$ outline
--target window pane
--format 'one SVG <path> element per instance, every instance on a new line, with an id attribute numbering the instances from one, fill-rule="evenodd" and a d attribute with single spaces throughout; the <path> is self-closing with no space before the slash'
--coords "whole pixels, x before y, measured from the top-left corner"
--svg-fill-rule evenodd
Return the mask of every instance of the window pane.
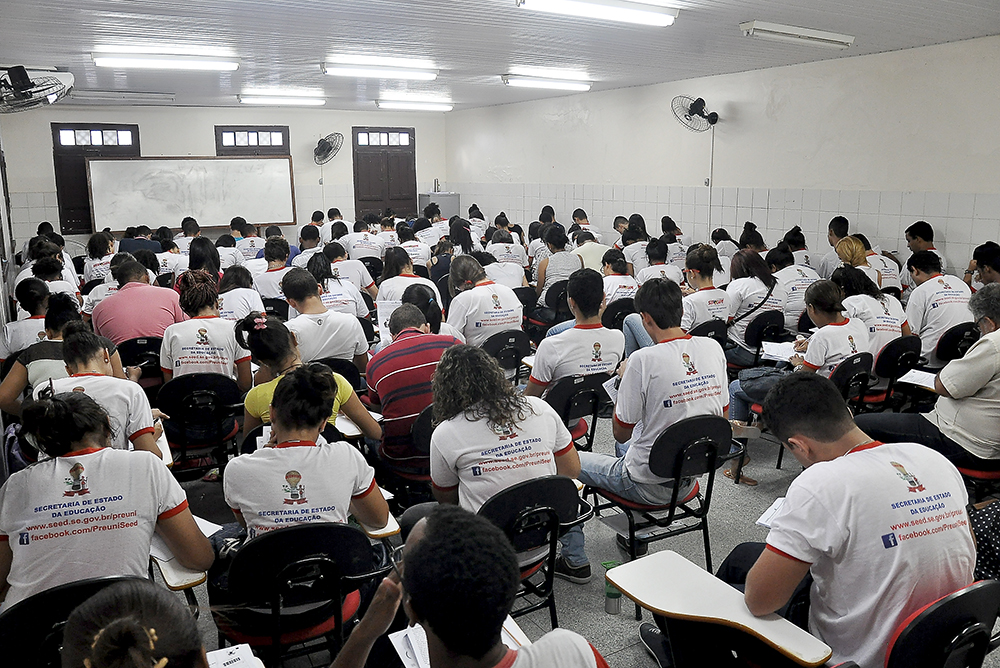
<path id="1" fill-rule="evenodd" d="M 239 131 L 241 132 L 236 132 L 236 146 L 248 146 L 248 132 L 244 131 Z"/>
<path id="2" fill-rule="evenodd" d="M 103 145 L 103 134 L 101 130 L 90 130 L 91 138 L 91 145 Z"/>
<path id="3" fill-rule="evenodd" d="M 260 132 L 258 135 L 259 146 L 270 146 L 271 142 L 271 132 Z"/>
<path id="4" fill-rule="evenodd" d="M 222 146 L 235 146 L 235 132 L 222 132 Z"/>
<path id="5" fill-rule="evenodd" d="M 119 130 L 117 134 L 118 134 L 118 145 L 123 146 L 132 145 L 132 134 L 130 130 Z"/>
<path id="6" fill-rule="evenodd" d="M 106 145 L 117 145 L 118 141 L 117 132 L 114 130 L 103 130 L 103 143 Z"/>
<path id="7" fill-rule="evenodd" d="M 385 146 L 389 145 L 388 134 L 389 133 L 380 133 L 380 144 L 384 146 Z"/>
<path id="8" fill-rule="evenodd" d="M 368 133 L 358 133 L 357 138 L 357 142 L 359 146 L 365 146 L 369 145 L 369 140 Z"/>
<path id="9" fill-rule="evenodd" d="M 75 134 L 73 130 L 65 129 L 61 129 L 59 135 L 60 140 L 60 144 L 64 146 L 71 146 L 75 145 Z"/>
<path id="10" fill-rule="evenodd" d="M 283 136 L 281 132 L 271 132 L 271 146 L 283 146 Z"/>
<path id="11" fill-rule="evenodd" d="M 409 141 L 409 135 L 406 131 L 399 134 L 399 142 L 401 146 L 408 146 L 410 142 Z"/>
<path id="12" fill-rule="evenodd" d="M 88 130 L 76 130 L 75 133 L 76 145 L 91 145 L 91 132 Z"/>
<path id="13" fill-rule="evenodd" d="M 389 146 L 399 146 L 399 133 L 389 133 Z"/>
<path id="14" fill-rule="evenodd" d="M 248 132 L 248 145 L 253 146 L 258 146 L 258 132 Z"/>

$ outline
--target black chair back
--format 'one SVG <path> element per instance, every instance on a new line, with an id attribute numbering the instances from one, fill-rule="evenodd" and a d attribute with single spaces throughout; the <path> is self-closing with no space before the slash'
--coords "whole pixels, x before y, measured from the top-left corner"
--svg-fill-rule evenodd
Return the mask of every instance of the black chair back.
<path id="1" fill-rule="evenodd" d="M 830 377 L 831 382 L 837 387 L 845 401 L 853 401 L 864 395 L 870 381 L 873 364 L 873 354 L 865 352 L 849 356 L 840 362 L 836 367 Z"/>
<path id="2" fill-rule="evenodd" d="M 998 639 L 991 637 L 1000 604 L 1000 582 L 993 580 L 977 581 L 958 591 L 941 598 L 927 606 L 901 629 L 889 649 L 885 668 L 938 668 L 981 667 L 988 652 L 997 645 Z"/>
<path id="3" fill-rule="evenodd" d="M 60 655 L 63 639 L 63 632 L 67 619 L 75 608 L 105 588 L 117 583 L 134 580 L 147 581 L 134 576 L 111 576 L 83 580 L 57 586 L 38 593 L 7 608 L 0 616 L 0 646 L 6 649 L 13 665 L 18 665 L 59 668 L 61 664 Z M 23 663 L 13 660 L 22 653 L 31 655 L 31 660 Z"/>
<path id="4" fill-rule="evenodd" d="M 902 292 L 899 288 L 893 287 L 883 287 L 880 292 L 890 295 L 894 297 L 898 300 L 902 300 Z"/>
<path id="5" fill-rule="evenodd" d="M 162 376 L 160 365 L 160 351 L 162 344 L 162 338 L 150 337 L 142 337 L 123 341 L 116 346 L 123 366 L 137 366 L 142 368 L 144 378 L 149 371 Z"/>
<path id="6" fill-rule="evenodd" d="M 433 405 L 426 407 L 421 411 L 416 420 L 411 426 L 411 438 L 416 452 L 421 455 L 428 456 L 430 452 L 430 448 L 431 438 L 434 428 L 432 416 Z"/>
<path id="7" fill-rule="evenodd" d="M 611 401 L 603 386 L 611 377 L 605 373 L 589 375 L 579 375 L 562 378 L 553 385 L 545 396 L 545 401 L 557 412 L 567 425 L 585 417 L 595 417 L 601 405 Z"/>
<path id="8" fill-rule="evenodd" d="M 170 422 L 182 427 L 187 444 L 198 445 L 212 443 L 225 434 L 220 434 L 225 420 L 243 414 L 242 393 L 234 379 L 220 374 L 187 374 L 175 377 L 162 386 L 157 397 L 158 408 L 165 414 L 170 416 Z"/>
<path id="9" fill-rule="evenodd" d="M 651 449 L 649 460 L 650 471 L 657 476 L 665 478 L 697 477 L 706 473 L 712 473 L 723 463 L 722 456 L 728 454 L 732 438 L 732 427 L 727 419 L 717 416 L 694 416 L 682 420 L 670 426 L 656 440 Z"/>
<path id="10" fill-rule="evenodd" d="M 804 310 L 799 316 L 797 324 L 797 332 L 805 333 L 814 328 L 815 326 L 808 314 L 807 310 Z"/>
<path id="11" fill-rule="evenodd" d="M 315 360 L 314 363 L 322 364 L 328 367 L 336 373 L 344 377 L 356 392 L 363 392 L 367 390 L 367 386 L 362 378 L 359 370 L 352 361 L 338 358 L 325 358 Z"/>
<path id="12" fill-rule="evenodd" d="M 514 293 L 522 304 L 524 313 L 527 314 L 533 310 L 537 304 L 537 293 L 534 287 L 528 286 L 521 286 L 523 287 L 514 288 Z"/>
<path id="13" fill-rule="evenodd" d="M 756 314 L 748 325 L 745 334 L 744 339 L 749 347 L 759 349 L 764 341 L 774 341 L 778 340 L 783 330 L 784 322 L 784 316 L 781 311 L 769 310 Z"/>
<path id="14" fill-rule="evenodd" d="M 172 272 L 169 273 L 161 274 L 156 277 L 155 281 L 155 285 L 161 287 L 172 288 L 175 283 L 175 274 Z"/>
<path id="15" fill-rule="evenodd" d="M 700 324 L 693 328 L 688 333 L 692 336 L 700 336 L 712 338 L 724 346 L 728 340 L 726 323 L 722 320 L 714 317 L 713 319 Z"/>
<path id="16" fill-rule="evenodd" d="M 358 318 L 363 330 L 367 341 L 370 346 L 374 344 L 376 340 L 374 325 L 370 318 L 359 317 Z"/>
<path id="17" fill-rule="evenodd" d="M 951 327 L 940 338 L 936 348 L 936 354 L 939 360 L 945 362 L 962 358 L 969 349 L 980 338 L 980 332 L 975 322 L 967 322 Z"/>
<path id="18" fill-rule="evenodd" d="M 531 351 L 531 342 L 527 334 L 521 330 L 507 330 L 490 336 L 482 345 L 483 350 L 496 359 L 504 370 L 515 370 L 519 368 L 523 358 L 529 355 Z"/>
<path id="19" fill-rule="evenodd" d="M 262 298 L 266 314 L 278 318 L 284 322 L 288 320 L 289 310 L 289 305 L 286 300 L 275 298 Z"/>
<path id="20" fill-rule="evenodd" d="M 553 283 L 546 292 L 545 305 L 555 313 L 555 323 L 562 322 L 573 318 L 572 314 L 569 309 L 567 298 L 567 280 L 563 280 Z"/>
<path id="21" fill-rule="evenodd" d="M 366 268 L 374 280 L 378 281 L 383 271 L 384 266 L 382 260 L 377 257 L 370 256 L 358 258 Z"/>
<path id="22" fill-rule="evenodd" d="M 602 317 L 602 324 L 605 328 L 612 329 L 622 330 L 625 317 L 630 314 L 635 313 L 634 301 L 633 298 L 622 298 L 614 301 L 607 305 Z"/>
<path id="23" fill-rule="evenodd" d="M 878 377 L 894 380 L 898 378 L 919 365 L 921 348 L 920 339 L 914 335 L 900 337 L 886 344 L 879 353 L 874 365 L 874 372 Z"/>
<path id="24" fill-rule="evenodd" d="M 374 300 L 369 293 L 365 290 L 361 290 L 362 297 L 369 312 L 370 317 L 375 317 L 376 309 Z"/>
<path id="25" fill-rule="evenodd" d="M 77 275 L 81 275 L 84 273 L 86 258 L 87 257 L 83 255 L 79 255 L 71 258 Z M 21 264 L 19 260 L 17 264 Z"/>
<path id="26" fill-rule="evenodd" d="M 580 498 L 575 483 L 567 476 L 549 475 L 518 483 L 494 495 L 480 509 L 478 514 L 488 519 L 506 533 L 517 552 L 526 552 L 549 544 L 550 528 L 547 519 L 554 517 L 556 533 L 560 523 L 567 523 L 577 519 L 580 512 Z"/>
<path id="27" fill-rule="evenodd" d="M 430 274 L 428 268 L 424 264 L 417 264 L 413 265 L 415 275 L 422 277 L 426 279 L 430 279 Z"/>
<path id="28" fill-rule="evenodd" d="M 104 278 L 96 278 L 98 279 L 93 279 L 84 284 L 80 290 L 81 294 L 85 296 L 89 294 L 93 289 L 104 282 Z"/>

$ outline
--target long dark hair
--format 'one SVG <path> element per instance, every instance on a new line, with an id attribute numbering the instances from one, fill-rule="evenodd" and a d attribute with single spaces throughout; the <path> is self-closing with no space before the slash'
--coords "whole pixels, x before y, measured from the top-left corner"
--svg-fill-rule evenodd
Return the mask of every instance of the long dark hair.
<path id="1" fill-rule="evenodd" d="M 408 253 L 403 249 L 399 247 L 392 247 L 385 251 L 383 270 L 380 280 L 383 281 L 400 275 L 407 266 L 412 266 L 412 261 Z"/>
<path id="2" fill-rule="evenodd" d="M 459 245 L 466 254 L 471 253 L 474 246 L 471 234 L 469 230 L 466 226 L 466 222 L 462 219 L 456 219 L 451 225 L 449 231 L 449 238 L 453 244 Z"/>
<path id="3" fill-rule="evenodd" d="M 776 279 L 770 272 L 764 260 L 756 250 L 744 249 L 737 252 L 732 258 L 731 271 L 731 279 L 735 280 L 740 278 L 755 277 L 762 281 L 769 288 L 773 287 L 776 283 Z"/>
<path id="4" fill-rule="evenodd" d="M 831 280 L 840 287 L 846 297 L 858 295 L 867 295 L 884 302 L 887 295 L 881 292 L 875 283 L 861 270 L 851 266 L 845 265 L 836 269 L 833 273 Z"/>
<path id="5" fill-rule="evenodd" d="M 69 453 L 82 442 L 88 434 L 93 434 L 106 444 L 112 433 L 109 417 L 104 408 L 88 395 L 80 392 L 72 392 L 55 394 L 48 388 L 43 388 L 37 401 L 28 404 L 23 408 L 21 424 L 24 433 L 33 437 L 33 445 L 52 458 Z"/>
<path id="6" fill-rule="evenodd" d="M 208 238 L 202 237 L 197 237 L 191 240 L 189 255 L 189 270 L 196 270 L 201 269 L 216 275 L 220 272 L 221 263 L 218 251 L 214 244 Z"/>
<path id="7" fill-rule="evenodd" d="M 437 300 L 432 290 L 424 284 L 414 283 L 404 290 L 401 300 L 404 304 L 412 304 L 423 312 L 432 333 L 439 334 L 442 322 L 442 316 L 441 305 Z"/>

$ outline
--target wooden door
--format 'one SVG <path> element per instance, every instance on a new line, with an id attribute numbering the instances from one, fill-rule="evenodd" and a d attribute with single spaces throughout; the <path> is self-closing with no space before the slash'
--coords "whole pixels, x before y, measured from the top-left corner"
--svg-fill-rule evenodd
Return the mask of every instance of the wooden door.
<path id="1" fill-rule="evenodd" d="M 390 207 L 399 218 L 411 217 L 417 214 L 417 194 L 415 172 L 415 145 L 413 128 L 354 127 L 352 134 L 354 169 L 356 220 L 361 220 L 367 213 L 373 213 L 381 217 Z"/>

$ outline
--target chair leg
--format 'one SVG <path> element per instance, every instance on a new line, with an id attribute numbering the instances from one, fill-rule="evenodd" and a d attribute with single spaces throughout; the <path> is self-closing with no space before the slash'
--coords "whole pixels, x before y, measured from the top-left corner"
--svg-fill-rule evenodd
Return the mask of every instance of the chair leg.
<path id="1" fill-rule="evenodd" d="M 707 514 L 702 520 L 702 524 L 704 543 L 706 563 L 706 568 L 709 573 L 713 573 L 711 554 L 710 539 Z"/>
<path id="2" fill-rule="evenodd" d="M 776 464 L 776 469 L 781 469 L 783 457 L 784 449 L 783 445 L 779 444 L 779 451 Z"/>
<path id="3" fill-rule="evenodd" d="M 555 598 L 554 591 L 550 591 L 548 599 L 548 606 L 550 614 L 551 628 L 554 629 L 558 628 L 557 609 L 556 611 Z"/>

